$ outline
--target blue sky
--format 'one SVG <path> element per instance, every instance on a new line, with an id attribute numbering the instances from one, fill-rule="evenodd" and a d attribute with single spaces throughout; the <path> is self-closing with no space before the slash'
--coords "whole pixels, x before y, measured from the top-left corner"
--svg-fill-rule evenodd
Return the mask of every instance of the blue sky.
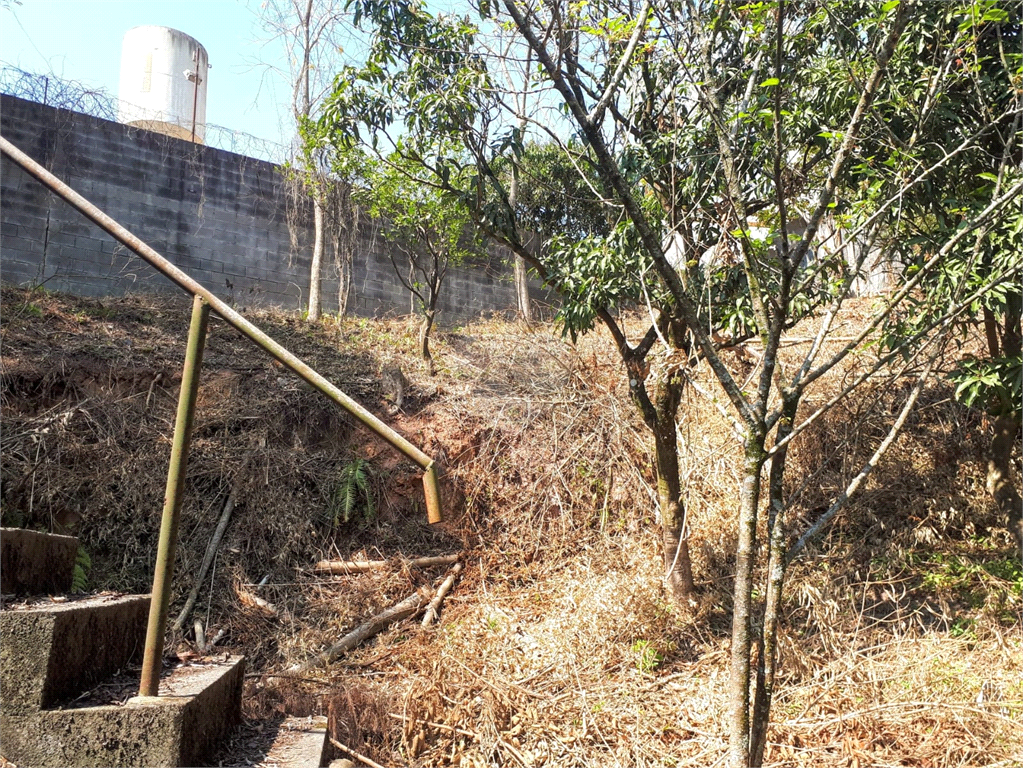
<path id="1" fill-rule="evenodd" d="M 285 82 L 257 63 L 261 61 L 285 68 L 283 48 L 265 42 L 267 35 L 259 25 L 260 0 L 22 0 L 22 4 L 0 9 L 0 62 L 31 72 L 60 77 L 117 93 L 122 35 L 129 29 L 141 25 L 160 25 L 175 28 L 197 39 L 207 50 L 212 67 L 208 83 L 207 122 L 278 143 L 290 142 L 288 123 L 290 94 Z"/>

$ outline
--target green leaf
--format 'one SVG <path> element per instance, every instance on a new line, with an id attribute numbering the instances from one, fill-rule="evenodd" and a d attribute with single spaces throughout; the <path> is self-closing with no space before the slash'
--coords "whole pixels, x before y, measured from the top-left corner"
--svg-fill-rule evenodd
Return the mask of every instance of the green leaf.
<path id="1" fill-rule="evenodd" d="M 777 78 L 769 78 L 760 83 L 760 87 L 766 87 L 777 86 L 780 84 L 780 80 Z"/>

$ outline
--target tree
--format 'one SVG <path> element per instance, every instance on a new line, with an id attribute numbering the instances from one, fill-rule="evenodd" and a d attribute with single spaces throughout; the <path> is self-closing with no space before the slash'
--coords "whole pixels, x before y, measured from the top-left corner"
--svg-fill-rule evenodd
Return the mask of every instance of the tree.
<path id="1" fill-rule="evenodd" d="M 987 358 L 964 359 L 951 375 L 957 385 L 956 396 L 968 406 L 980 406 L 993 417 L 993 434 L 988 455 L 986 487 L 1006 519 L 1019 547 L 1023 548 L 1023 500 L 1012 477 L 1012 456 L 1014 448 L 1019 445 L 1019 434 L 1023 417 L 1023 356 L 1021 352 L 1021 295 L 1018 284 L 979 303 L 987 350 Z M 1023 249 L 1023 228 L 1017 224 L 1005 240 L 1006 252 L 1019 254 Z"/>
<path id="2" fill-rule="evenodd" d="M 313 237 L 309 287 L 308 318 L 317 321 L 321 315 L 321 283 L 327 230 L 331 229 L 338 277 L 338 315 L 345 315 L 351 284 L 351 249 L 344 246 L 355 237 L 357 210 L 351 205 L 350 190 L 344 179 L 336 176 L 333 161 L 319 137 L 316 119 L 324 97 L 331 91 L 333 72 L 337 69 L 346 39 L 343 4 L 332 0 L 268 0 L 262 4 L 262 22 L 274 41 L 279 41 L 284 47 L 288 62 L 288 72 L 280 74 L 288 79 L 291 89 L 291 110 L 297 137 L 294 183 L 311 202 L 313 215 Z"/>
<path id="3" fill-rule="evenodd" d="M 533 322 L 532 309 L 528 284 L 528 265 L 522 256 L 515 254 L 513 260 L 517 305 L 523 320 L 527 325 Z M 517 123 L 516 127 L 520 135 L 524 132 L 528 122 L 527 112 L 529 91 L 525 88 L 519 88 L 515 100 Z M 519 192 L 521 170 L 516 158 L 511 161 L 511 176 L 508 187 L 510 204 L 516 208 Z M 531 52 L 527 52 L 522 71 L 522 81 L 528 81 L 532 74 L 533 60 Z M 508 79 L 512 79 L 511 68 L 506 66 L 505 69 Z M 501 58 L 504 63 L 511 61 L 512 57 L 506 55 Z"/>
<path id="4" fill-rule="evenodd" d="M 541 258 L 522 240 L 526 230 L 511 203 L 505 169 L 517 167 L 523 151 L 520 113 L 513 111 L 511 125 L 501 125 L 502 106 L 487 99 L 494 94 L 483 57 L 478 53 L 476 27 L 457 17 L 434 18 L 413 4 L 382 2 L 355 5 L 356 24 L 363 15 L 375 24 L 374 45 L 364 68 L 349 67 L 337 76 L 338 86 L 325 108 L 322 124 L 342 143 L 367 137 L 365 144 L 374 149 L 385 139 L 392 150 L 399 150 L 471 209 L 482 227 L 535 268 L 542 278 L 568 298 L 561 314 L 571 334 L 587 329 L 598 314 L 613 329 L 632 376 L 634 396 L 655 433 L 667 581 L 678 596 L 690 596 L 694 589 L 679 487 L 675 421 L 682 379 L 669 369 L 660 377 L 655 404 L 647 395 L 645 360 L 658 335 L 651 329 L 637 351 L 629 347 L 608 309 L 613 302 L 641 299 L 633 280 L 602 281 L 571 270 L 572 255 L 550 249 L 551 259 Z M 631 269 L 635 246 L 619 250 L 606 237 L 585 239 L 579 246 L 604 251 L 608 270 Z M 460 147 L 448 156 L 418 152 L 419 145 Z M 623 239 L 632 236 L 623 228 L 611 234 Z M 403 130 L 400 148 L 390 132 Z M 580 160 L 569 156 L 565 164 L 575 167 Z M 555 261 L 561 265 L 563 274 L 554 274 Z"/>
<path id="5" fill-rule="evenodd" d="M 497 158 L 494 169 L 505 178 L 508 190 L 508 204 L 514 210 L 516 225 L 524 229 L 518 239 L 532 238 L 533 248 L 560 236 L 582 236 L 599 233 L 606 235 L 610 227 L 603 204 L 594 194 L 596 178 L 582 178 L 557 145 L 543 142 L 531 142 L 525 146 L 521 157 Z M 514 256 L 515 281 L 518 306 L 523 319 L 528 325 L 532 322 L 527 279 L 528 264 L 520 254 Z M 525 121 L 519 120 L 520 134 L 524 129 Z"/>
<path id="6" fill-rule="evenodd" d="M 927 185 L 904 194 L 900 228 L 893 229 L 892 246 L 907 269 L 906 280 L 960 226 L 1019 179 L 1023 158 L 1023 90 L 1018 86 L 1023 54 L 1023 24 L 1017 11 L 1014 19 L 1001 3 L 983 2 L 966 7 L 934 5 L 926 7 L 930 32 L 917 47 L 919 69 L 928 75 L 921 118 L 902 128 L 908 139 L 901 145 L 880 140 L 872 150 L 876 162 L 898 176 L 912 173 L 907 161 L 943 162 Z M 958 396 L 966 405 L 983 407 L 992 417 L 993 435 L 988 454 L 987 488 L 1010 525 L 1019 546 L 1023 546 L 1023 502 L 1011 476 L 1011 456 L 1020 428 L 1022 367 L 1020 322 L 1023 299 L 1019 283 L 1006 282 L 984 295 L 962 315 L 958 325 L 963 336 L 978 329 L 983 335 L 987 354 L 963 359 L 952 373 Z M 964 286 L 975 287 L 1009 266 L 1023 251 L 1023 210 L 1018 206 L 1000 221 L 984 227 L 950 253 L 945 265 L 925 279 L 926 292 L 910 299 L 912 309 L 893 319 L 888 329 L 894 340 L 938 315 Z M 883 119 L 895 128 L 905 119 L 904 104 L 893 103 Z M 932 85 L 938 72 L 944 73 L 945 86 L 938 90 Z M 958 148 L 953 157 L 941 157 L 947 146 Z M 909 155 L 902 149 L 906 145 L 920 150 Z M 906 98 L 920 98 L 920 94 L 907 93 Z"/>
<path id="7" fill-rule="evenodd" d="M 364 186 L 357 194 L 357 199 L 365 205 L 372 216 L 383 219 L 383 234 L 407 259 L 407 263 L 400 263 L 391 249 L 388 253 L 398 278 L 417 300 L 423 317 L 419 333 L 420 354 L 433 372 L 433 361 L 429 347 L 430 332 L 435 322 L 441 289 L 450 267 L 485 254 L 485 243 L 465 206 L 436 187 L 432 180 L 422 178 L 422 165 L 397 154 L 384 161 L 369 164 Z"/>
<path id="8" fill-rule="evenodd" d="M 950 375 L 956 385 L 956 397 L 966 405 L 981 408 L 991 416 L 992 438 L 988 448 L 986 487 L 1007 522 L 1019 548 L 1023 548 L 1023 499 L 1012 476 L 1012 459 L 1014 448 L 1018 447 L 1023 409 L 1023 355 L 1021 351 L 1021 315 L 1023 311 L 1023 294 L 1017 282 L 1003 285 L 978 300 L 963 317 L 963 336 L 970 329 L 979 327 L 983 333 L 986 355 L 972 356 L 962 359 Z M 1004 269 L 1006 259 L 1018 260 L 1023 252 L 1023 211 L 1017 210 L 1013 216 L 978 239 L 953 267 L 950 277 L 971 285 L 983 281 L 989 272 Z M 938 301 L 948 293 L 949 281 L 937 279 L 931 294 Z M 1010 181 L 1014 172 L 1004 170 L 991 184 L 997 188 L 1007 177 Z M 921 317 L 932 315 L 936 310 L 933 304 L 922 308 Z"/>
<path id="9" fill-rule="evenodd" d="M 572 164 L 561 146 L 548 142 L 531 142 L 526 144 L 515 168 L 517 175 L 517 196 L 509 196 L 509 204 L 514 208 L 516 220 L 529 232 L 535 233 L 543 243 L 559 235 L 582 238 L 590 235 L 606 237 L 613 227 L 604 202 L 594 191 L 600 183 L 592 171 L 581 176 L 576 166 Z M 580 156 L 586 155 L 582 148 L 570 142 L 566 148 Z M 494 165 L 501 171 L 503 166 L 499 162 Z"/>
<path id="10" fill-rule="evenodd" d="M 389 130 L 400 120 L 412 143 L 440 135 L 458 147 L 450 157 L 407 156 L 452 194 L 460 194 L 484 228 L 528 262 L 564 298 L 560 319 L 573 335 L 602 322 L 614 338 L 629 379 L 631 397 L 653 435 L 666 579 L 677 598 L 693 593 L 686 521 L 679 485 L 676 422 L 681 394 L 698 365 L 711 370 L 720 390 L 711 400 L 733 420 L 744 471 L 735 499 L 737 539 L 732 624 L 729 761 L 734 768 L 762 763 L 777 662 L 777 637 L 786 567 L 841 510 L 894 442 L 934 369 L 942 343 L 962 313 L 1020 274 L 1020 259 L 1005 259 L 973 283 L 960 283 L 942 309 L 877 353 L 865 372 L 836 386 L 837 395 L 808 413 L 806 392 L 835 373 L 851 355 L 867 356 L 882 324 L 901 314 L 964 244 L 999 223 L 1023 191 L 1023 180 L 992 189 L 950 229 L 943 232 L 852 341 L 831 339 L 838 316 L 876 246 L 899 236 L 900 201 L 928 183 L 958 149 L 940 136 L 934 154 L 892 131 L 881 116 L 898 108 L 923 125 L 931 118 L 926 103 L 903 92 L 919 82 L 943 99 L 956 81 L 933 60 L 918 56 L 916 46 L 943 25 L 960 25 L 981 3 L 949 3 L 940 19 L 918 2 L 842 0 L 737 4 L 723 0 L 568 3 L 506 0 L 482 4 L 479 26 L 459 17 L 432 17 L 415 4 L 396 0 L 361 0 L 355 14 L 371 22 L 375 39 L 366 66 L 343 73 L 323 119 L 339 138 Z M 562 123 L 533 121 L 587 185 L 595 177 L 594 199 L 600 200 L 610 227 L 582 236 L 551 237 L 537 253 L 522 242 L 521 207 L 511 196 L 500 164 L 521 159 L 525 141 L 507 94 L 488 75 L 494 65 L 477 39 L 492 22 L 506 25 L 536 60 L 543 78 L 534 85 L 565 115 Z M 786 466 L 788 446 L 857 387 L 880 376 L 908 377 L 915 383 L 870 459 L 818 519 L 800 528 Z M 784 360 L 779 352 L 786 333 L 808 316 L 816 316 L 818 332 L 802 360 Z M 641 307 L 651 316 L 646 333 L 632 341 L 616 318 L 616 308 Z M 757 346 L 760 360 L 744 381 L 722 352 L 742 344 Z M 890 172 L 874 152 L 875 136 L 903 152 L 902 173 Z M 824 219 L 834 218 L 846 234 L 842 248 L 817 241 Z M 961 135 L 967 147 L 981 144 L 987 127 Z"/>

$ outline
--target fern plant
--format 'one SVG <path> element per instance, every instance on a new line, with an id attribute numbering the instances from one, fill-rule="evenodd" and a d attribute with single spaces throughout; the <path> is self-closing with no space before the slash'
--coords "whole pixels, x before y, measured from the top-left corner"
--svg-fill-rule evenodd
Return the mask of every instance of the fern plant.
<path id="1" fill-rule="evenodd" d="M 372 469 L 368 461 L 357 457 L 343 467 L 333 495 L 331 509 L 333 525 L 337 525 L 340 522 L 348 523 L 357 518 L 361 518 L 363 522 L 367 523 L 373 520 L 376 512 L 373 487 L 371 483 Z"/>
<path id="2" fill-rule="evenodd" d="M 88 587 L 88 575 L 92 566 L 91 559 L 85 549 L 79 546 L 76 557 L 73 574 L 71 591 L 74 593 L 81 593 L 86 591 Z"/>

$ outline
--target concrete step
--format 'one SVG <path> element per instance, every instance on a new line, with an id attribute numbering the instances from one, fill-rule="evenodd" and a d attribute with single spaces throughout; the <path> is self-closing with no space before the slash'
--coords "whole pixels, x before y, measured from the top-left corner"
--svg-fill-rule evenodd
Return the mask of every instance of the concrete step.
<path id="1" fill-rule="evenodd" d="M 327 720 L 324 716 L 319 718 L 288 718 L 282 722 L 278 728 L 276 736 L 262 763 L 265 768 L 320 768 L 325 765 L 331 750 L 327 738 Z"/>
<path id="2" fill-rule="evenodd" d="M 242 725 L 229 744 L 214 758 L 213 764 L 227 768 L 241 768 L 245 766 L 254 766 L 258 768 L 320 768 L 327 765 L 331 750 L 327 737 L 327 719 L 323 717 L 288 717 L 275 721 L 248 722 Z"/>
<path id="3" fill-rule="evenodd" d="M 72 768 L 95 766 L 161 768 L 165 766 L 201 766 L 240 722 L 241 693 L 244 675 L 244 658 L 226 656 L 221 662 L 178 667 L 161 679 L 160 697 L 129 697 L 123 705 L 83 706 L 15 714 L 7 710 L 7 694 L 0 715 L 0 741 L 3 757 L 19 766 L 65 766 Z"/>
<path id="4" fill-rule="evenodd" d="M 143 654 L 150 599 L 148 595 L 117 596 L 109 595 L 83 598 L 70 598 L 65 602 L 37 601 L 5 606 L 0 613 L 0 685 L 3 691 L 3 710 L 5 714 L 29 714 L 85 692 L 119 670 L 140 662 Z"/>
<path id="5" fill-rule="evenodd" d="M 32 595 L 39 594 L 61 594 L 71 591 L 79 542 L 76 538 L 16 528 L 0 528 L 0 591 L 4 594 Z"/>

